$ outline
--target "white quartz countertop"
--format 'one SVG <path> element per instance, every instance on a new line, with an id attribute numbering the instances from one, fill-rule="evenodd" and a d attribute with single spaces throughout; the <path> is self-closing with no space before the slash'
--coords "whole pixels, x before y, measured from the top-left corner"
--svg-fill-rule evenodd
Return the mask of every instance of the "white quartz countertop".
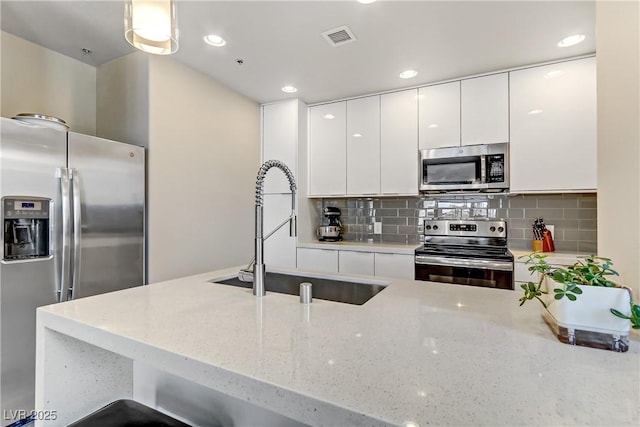
<path id="1" fill-rule="evenodd" d="M 39 325 L 133 359 L 143 359 L 146 363 L 238 397 L 310 425 L 479 425 L 502 426 L 525 425 L 640 425 L 640 346 L 635 336 L 626 354 L 561 344 L 542 320 L 537 303 L 518 307 L 520 292 L 402 280 L 396 280 L 362 307 L 314 299 L 310 306 L 301 305 L 297 296 L 268 293 L 264 298 L 253 297 L 250 290 L 208 282 L 213 279 L 230 276 L 238 270 L 228 269 L 39 308 Z M 255 396 L 258 386 L 274 391 Z"/>
<path id="2" fill-rule="evenodd" d="M 541 254 L 548 255 L 546 261 L 551 264 L 560 265 L 571 265 L 575 263 L 578 259 L 578 257 L 584 256 L 590 254 L 585 254 L 570 252 L 555 251 L 553 252 L 544 252 Z M 514 262 L 525 262 L 529 254 L 534 252 L 531 250 L 527 250 L 509 249 L 514 256 Z"/>
<path id="3" fill-rule="evenodd" d="M 422 245 L 416 243 L 412 244 L 390 243 L 373 243 L 349 241 L 330 242 L 310 241 L 302 241 L 297 244 L 297 248 L 322 249 L 352 251 L 367 252 L 405 254 L 414 255 L 416 249 Z"/>

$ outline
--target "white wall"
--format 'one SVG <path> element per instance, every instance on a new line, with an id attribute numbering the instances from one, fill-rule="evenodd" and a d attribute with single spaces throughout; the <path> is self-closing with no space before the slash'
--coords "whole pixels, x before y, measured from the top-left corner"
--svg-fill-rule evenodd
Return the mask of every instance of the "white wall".
<path id="1" fill-rule="evenodd" d="M 71 130 L 81 133 L 95 135 L 96 129 L 96 68 L 30 42 L 6 32 L 0 32 L 1 44 L 1 84 L 0 116 L 11 117 L 19 113 L 40 113 L 61 118 L 69 124 Z"/>
<path id="2" fill-rule="evenodd" d="M 167 57 L 150 57 L 149 70 L 148 223 L 148 245 L 149 267 L 148 277 L 151 282 L 248 263 L 253 255 L 254 213 L 254 190 L 260 155 L 260 112 L 258 104 L 209 78 Z"/>
<path id="3" fill-rule="evenodd" d="M 614 267 L 621 275 L 619 282 L 634 288 L 635 300 L 639 300 L 640 290 L 640 86 L 640 8 L 638 2 L 617 2 L 598 1 L 596 5 L 597 61 L 598 135 L 598 254 L 614 259 Z"/>
<path id="4" fill-rule="evenodd" d="M 97 70 L 97 105 L 96 132 L 97 136 L 147 147 L 148 142 L 149 114 L 148 56 L 141 52 L 135 52 L 128 55 L 118 58 L 100 66 Z"/>
<path id="5" fill-rule="evenodd" d="M 136 52 L 98 67 L 98 134 L 104 138 L 117 139 L 147 147 L 147 281 L 151 283 L 235 265 L 247 265 L 253 256 L 254 190 L 260 155 L 260 112 L 258 104 L 200 73 L 181 64 L 170 57 L 162 57 Z"/>

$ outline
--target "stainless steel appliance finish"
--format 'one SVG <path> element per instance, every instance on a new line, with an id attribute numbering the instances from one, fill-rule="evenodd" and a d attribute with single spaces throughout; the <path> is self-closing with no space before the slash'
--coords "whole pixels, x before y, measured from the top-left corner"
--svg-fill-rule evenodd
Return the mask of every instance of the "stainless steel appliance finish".
<path id="1" fill-rule="evenodd" d="M 507 248 L 507 223 L 501 220 L 425 220 L 423 225 L 425 245 L 415 251 L 415 279 L 420 280 L 506 289 L 513 289 L 513 256 Z"/>
<path id="2" fill-rule="evenodd" d="M 2 198 L 1 221 L 3 225 L 0 261 L 0 365 L 1 369 L 0 398 L 0 413 L 34 410 L 35 351 L 35 312 L 37 307 L 71 299 L 142 285 L 144 281 L 144 239 L 145 155 L 144 148 L 44 127 L 2 117 L 0 124 L 0 194 Z M 48 246 L 29 249 L 27 240 L 44 241 L 41 236 L 21 231 L 23 237 L 17 238 L 5 224 L 43 224 L 30 228 L 44 234 L 45 218 L 35 221 L 37 206 L 49 222 Z M 15 248 L 5 245 L 10 237 L 20 248 L 20 256 L 11 256 Z M 18 420 L 2 419 L 3 425 Z"/>
<path id="3" fill-rule="evenodd" d="M 508 143 L 477 145 L 420 150 L 420 191 L 432 193 L 451 192 L 503 192 L 509 190 L 509 150 Z"/>

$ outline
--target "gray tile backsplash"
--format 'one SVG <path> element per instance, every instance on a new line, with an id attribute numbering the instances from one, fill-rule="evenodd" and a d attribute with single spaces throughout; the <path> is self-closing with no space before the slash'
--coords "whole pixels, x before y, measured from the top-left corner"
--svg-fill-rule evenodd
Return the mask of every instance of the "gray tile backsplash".
<path id="1" fill-rule="evenodd" d="M 314 200 L 314 204 L 320 218 L 323 206 L 334 206 L 342 210 L 343 238 L 348 241 L 412 243 L 419 243 L 418 225 L 426 218 L 448 218 L 457 219 L 480 218 L 501 218 L 507 220 L 508 226 L 509 246 L 514 249 L 531 249 L 532 232 L 531 227 L 534 220 L 539 217 L 544 218 L 546 224 L 555 225 L 554 242 L 557 250 L 590 253 L 597 253 L 597 194 L 568 194 L 515 195 L 458 195 L 454 196 L 387 198 L 337 198 Z M 382 234 L 374 234 L 374 222 L 382 222 Z"/>

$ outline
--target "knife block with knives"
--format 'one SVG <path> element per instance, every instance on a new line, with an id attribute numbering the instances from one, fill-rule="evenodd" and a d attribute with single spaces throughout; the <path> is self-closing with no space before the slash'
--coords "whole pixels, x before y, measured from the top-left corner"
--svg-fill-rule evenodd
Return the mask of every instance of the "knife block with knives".
<path id="1" fill-rule="evenodd" d="M 532 241 L 532 248 L 534 252 L 551 252 L 555 251 L 555 246 L 553 240 L 553 226 L 545 226 L 543 218 L 537 218 L 534 222 L 532 229 L 534 238 Z"/>

